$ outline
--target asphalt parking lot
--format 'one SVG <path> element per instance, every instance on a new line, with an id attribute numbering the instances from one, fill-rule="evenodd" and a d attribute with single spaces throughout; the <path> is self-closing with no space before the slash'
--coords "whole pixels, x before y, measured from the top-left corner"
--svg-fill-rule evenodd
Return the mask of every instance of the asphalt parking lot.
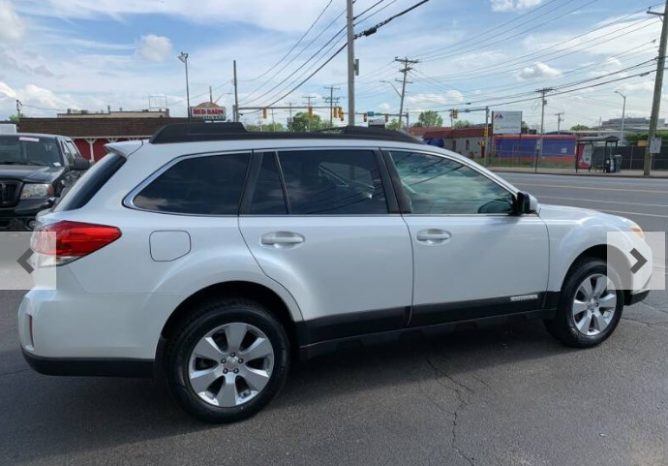
<path id="1" fill-rule="evenodd" d="M 480 465 L 507 464 L 536 465 L 668 465 L 668 293 L 654 291 L 646 302 L 628 308 L 615 335 L 600 347 L 582 352 L 564 347 L 547 335 L 540 322 L 520 322 L 484 330 L 472 330 L 426 341 L 407 341 L 363 351 L 347 351 L 295 366 L 283 392 L 268 408 L 247 422 L 219 427 L 200 424 L 181 412 L 161 384 L 148 380 L 90 378 L 53 378 L 32 373 L 20 355 L 16 333 L 15 311 L 22 294 L 18 292 L 0 292 L 0 464 L 214 464 L 218 465 L 269 464 L 339 465 L 344 464 L 384 465 L 389 464 Z M 541 202 L 588 207 L 630 217 L 648 231 L 666 230 L 668 223 L 668 180 L 581 178 L 553 175 L 503 174 L 507 179 L 538 197 Z"/>

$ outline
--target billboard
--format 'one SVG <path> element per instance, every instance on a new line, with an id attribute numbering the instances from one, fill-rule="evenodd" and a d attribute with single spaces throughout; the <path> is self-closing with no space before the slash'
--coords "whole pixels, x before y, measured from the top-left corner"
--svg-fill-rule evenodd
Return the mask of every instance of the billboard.
<path id="1" fill-rule="evenodd" d="M 521 134 L 522 122 L 522 111 L 495 111 L 492 113 L 493 127 L 493 132 L 495 135 L 504 134 Z"/>
<path id="2" fill-rule="evenodd" d="M 226 120 L 226 110 L 224 106 L 219 106 L 214 103 L 209 103 L 207 102 L 190 108 L 191 117 L 195 118 L 199 118 L 207 120 Z"/>

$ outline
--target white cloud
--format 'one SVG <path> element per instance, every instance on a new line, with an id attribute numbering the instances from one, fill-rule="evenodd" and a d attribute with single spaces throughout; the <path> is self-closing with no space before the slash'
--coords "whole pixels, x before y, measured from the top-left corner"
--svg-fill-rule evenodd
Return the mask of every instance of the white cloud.
<path id="1" fill-rule="evenodd" d="M 137 49 L 138 54 L 143 58 L 149 61 L 156 62 L 162 62 L 171 56 L 172 50 L 172 44 L 169 38 L 152 34 L 148 34 L 141 37 L 138 44 Z"/>
<path id="2" fill-rule="evenodd" d="M 536 6 L 542 3 L 542 0 L 491 0 L 491 5 L 492 11 L 498 12 L 502 12 L 517 11 L 528 9 Z"/>
<path id="3" fill-rule="evenodd" d="M 20 40 L 24 35 L 26 27 L 24 21 L 14 11 L 12 3 L 8 0 L 0 0 L 0 42 L 14 42 Z"/>
<path id="4" fill-rule="evenodd" d="M 288 31 L 300 31 L 317 16 L 324 6 L 324 1 L 283 0 L 279 1 L 253 0 L 198 0 L 194 2 L 190 0 L 97 0 L 93 1 L 71 0 L 21 0 L 20 10 L 36 15 L 74 19 L 104 17 L 122 20 L 124 16 L 135 15 L 166 15 L 199 23 L 218 24 L 222 22 L 242 22 L 273 30 Z"/>
<path id="5" fill-rule="evenodd" d="M 416 111 L 428 109 L 434 106 L 454 105 L 464 103 L 464 97 L 462 93 L 456 90 L 451 90 L 441 93 L 424 93 L 407 96 L 406 100 L 408 109 L 412 111 Z"/>
<path id="6" fill-rule="evenodd" d="M 523 80 L 545 78 L 555 78 L 561 76 L 562 72 L 557 69 L 550 66 L 544 63 L 540 62 L 536 62 L 535 64 L 525 67 L 516 74 L 516 76 L 519 80 Z"/>
<path id="7" fill-rule="evenodd" d="M 15 99 L 19 99 L 25 107 L 24 112 L 32 116 L 46 114 L 50 115 L 57 111 L 76 106 L 73 100 L 68 96 L 58 95 L 49 89 L 33 84 L 28 84 L 21 88 L 13 88 L 7 83 L 0 81 L 0 114 L 14 114 Z"/>

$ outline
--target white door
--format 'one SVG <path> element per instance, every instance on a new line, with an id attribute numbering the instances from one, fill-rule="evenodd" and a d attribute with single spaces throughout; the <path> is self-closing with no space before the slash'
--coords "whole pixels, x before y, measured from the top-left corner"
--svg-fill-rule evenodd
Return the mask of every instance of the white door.
<path id="1" fill-rule="evenodd" d="M 409 228 L 414 250 L 414 292 L 412 325 L 418 325 L 476 318 L 541 308 L 548 281 L 549 249 L 546 224 L 536 215 L 513 215 L 513 196 L 510 191 L 482 173 L 453 159 L 433 154 L 391 151 L 390 155 L 397 169 L 413 213 L 403 215 Z"/>
<path id="2" fill-rule="evenodd" d="M 412 283 L 412 265 L 411 246 L 407 228 L 400 214 L 388 214 L 388 199 L 393 194 L 383 185 L 377 153 L 371 150 L 293 150 L 255 154 L 263 159 L 252 183 L 255 187 L 252 196 L 245 200 L 240 219 L 241 232 L 254 256 L 265 273 L 285 287 L 296 299 L 305 320 L 308 341 L 312 342 L 399 328 L 405 325 L 411 303 Z"/>

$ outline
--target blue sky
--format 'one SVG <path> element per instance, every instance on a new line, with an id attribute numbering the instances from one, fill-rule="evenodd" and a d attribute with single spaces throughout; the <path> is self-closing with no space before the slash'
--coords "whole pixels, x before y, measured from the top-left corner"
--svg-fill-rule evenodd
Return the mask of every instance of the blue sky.
<path id="1" fill-rule="evenodd" d="M 345 0 L 190 0 L 0 0 L 0 118 L 13 114 L 16 97 L 24 103 L 23 113 L 30 116 L 49 116 L 72 107 L 94 111 L 111 108 L 146 109 L 151 95 L 153 104 L 167 103 L 173 115 L 185 115 L 184 67 L 175 57 L 182 49 L 190 53 L 190 85 L 193 104 L 208 99 L 208 85 L 214 86 L 214 97 L 231 110 L 232 96 L 232 59 L 238 60 L 240 105 L 266 105 L 279 98 L 327 57 L 326 48 L 317 60 L 295 71 L 344 25 Z M 406 107 L 414 121 L 421 110 L 475 107 L 489 105 L 493 109 L 522 110 L 529 124 L 537 124 L 540 118 L 539 99 L 511 104 L 535 89 L 584 81 L 578 91 L 548 98 L 546 113 L 547 129 L 556 129 L 556 113 L 565 112 L 563 128 L 578 123 L 592 125 L 603 119 L 620 116 L 622 99 L 614 90 L 628 95 L 627 115 L 647 116 L 650 108 L 653 74 L 590 88 L 602 81 L 626 77 L 652 68 L 661 21 L 644 13 L 653 0 L 433 0 L 382 28 L 375 35 L 356 41 L 356 54 L 362 64 L 357 89 L 357 110 L 362 111 L 398 112 L 399 99 L 388 82 L 400 77 L 394 56 L 419 58 L 407 89 Z M 335 84 L 342 99 L 346 94 L 345 52 L 341 54 L 303 86 L 280 102 L 300 104 L 308 94 L 323 106 L 324 86 Z M 416 0 L 385 0 L 362 17 L 355 29 L 362 30 L 415 3 Z M 272 68 L 293 46 L 324 9 L 321 19 L 293 52 Z M 374 5 L 378 0 L 356 0 L 355 9 L 359 13 Z M 261 114 L 246 112 L 245 121 L 256 123 Z M 483 113 L 468 113 L 463 117 L 481 122 Z M 279 111 L 274 117 L 281 122 L 288 115 Z M 343 34 L 331 43 L 343 43 Z"/>

